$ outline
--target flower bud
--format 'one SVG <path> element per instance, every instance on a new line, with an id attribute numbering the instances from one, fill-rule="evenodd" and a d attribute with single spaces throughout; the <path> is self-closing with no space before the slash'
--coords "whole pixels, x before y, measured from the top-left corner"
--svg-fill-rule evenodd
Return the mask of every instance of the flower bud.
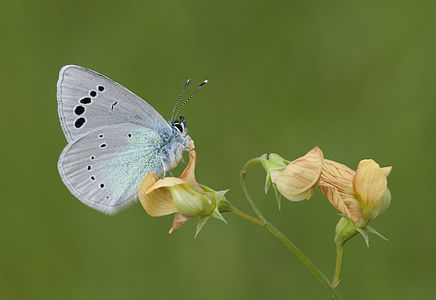
<path id="1" fill-rule="evenodd" d="M 337 224 L 335 230 L 335 236 L 334 240 L 336 245 L 338 246 L 342 246 L 345 242 L 355 236 L 358 232 L 354 223 L 352 220 L 346 217 L 342 217 Z"/>

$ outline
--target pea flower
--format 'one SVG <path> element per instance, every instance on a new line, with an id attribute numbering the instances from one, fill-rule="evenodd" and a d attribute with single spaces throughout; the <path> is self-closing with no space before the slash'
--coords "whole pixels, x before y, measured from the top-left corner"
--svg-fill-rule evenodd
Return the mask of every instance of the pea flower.
<path id="1" fill-rule="evenodd" d="M 382 168 L 372 159 L 361 160 L 356 171 L 344 165 L 324 158 L 321 149 L 314 147 L 304 156 L 290 162 L 276 154 L 266 154 L 258 159 L 262 164 L 267 173 L 265 193 L 272 183 L 278 197 L 282 195 L 292 201 L 298 201 L 310 198 L 318 185 L 332 205 L 346 217 L 339 221 L 336 228 L 336 243 L 343 243 L 357 233 L 361 233 L 368 245 L 366 230 L 385 238 L 374 229 L 366 225 L 382 215 L 390 205 L 391 195 L 387 185 L 387 179 L 392 167 L 386 167 Z"/>
<path id="2" fill-rule="evenodd" d="M 358 227 L 365 227 L 367 223 L 375 219 L 384 213 L 389 206 L 391 199 L 391 195 L 387 185 L 387 177 L 391 171 L 392 167 L 381 168 L 373 159 L 367 159 L 360 161 L 356 172 L 342 164 L 326 159 L 324 161 L 319 183 L 320 188 L 331 204 L 346 216 L 350 218 Z"/>
<path id="3" fill-rule="evenodd" d="M 335 235 L 335 242 L 339 247 L 359 232 L 364 238 L 368 247 L 369 241 L 367 232 L 373 233 L 386 240 L 388 240 L 373 228 L 367 225 L 369 222 L 377 218 L 383 214 L 389 206 L 391 201 L 391 195 L 387 185 L 387 177 L 391 171 L 392 167 L 386 167 L 382 168 L 372 159 L 360 160 L 356 171 L 353 170 L 342 164 L 328 160 L 324 161 L 319 183 L 320 189 L 334 207 L 344 214 L 345 217 L 341 218 L 336 226 Z"/>
<path id="4" fill-rule="evenodd" d="M 272 183 L 278 198 L 281 193 L 286 199 L 293 201 L 299 201 L 307 199 L 310 199 L 314 192 L 319 179 L 322 168 L 323 154 L 320 148 L 316 146 L 307 153 L 306 155 L 291 162 L 287 161 L 277 154 L 267 154 L 262 156 L 260 160 L 267 173 L 265 192 L 266 192 L 271 184 Z"/>
<path id="5" fill-rule="evenodd" d="M 185 169 L 179 178 L 173 177 L 166 177 L 162 179 L 158 179 L 154 173 L 148 173 L 141 182 L 138 193 L 140 201 L 146 212 L 151 216 L 157 217 L 172 214 L 174 213 L 174 220 L 169 232 L 171 234 L 174 230 L 179 228 L 189 219 L 195 217 L 199 217 L 199 221 L 197 227 L 195 237 L 199 233 L 201 229 L 210 217 L 213 217 L 226 222 L 219 210 L 219 205 L 227 201 L 224 196 L 227 191 L 215 191 L 208 187 L 197 183 L 195 176 L 195 168 L 197 156 L 192 140 L 189 146 L 191 150 L 189 153 L 189 162 Z"/>

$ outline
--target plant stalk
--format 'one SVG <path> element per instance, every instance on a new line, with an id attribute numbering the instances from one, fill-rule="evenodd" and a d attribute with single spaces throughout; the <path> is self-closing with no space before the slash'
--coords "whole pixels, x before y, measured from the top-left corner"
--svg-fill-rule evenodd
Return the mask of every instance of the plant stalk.
<path id="1" fill-rule="evenodd" d="M 341 299 L 341 298 L 335 287 L 331 285 L 329 280 L 310 260 L 296 245 L 273 225 L 273 224 L 266 220 L 266 219 L 260 210 L 259 210 L 249 194 L 246 184 L 245 177 L 248 167 L 252 165 L 260 162 L 259 157 L 254 159 L 250 160 L 245 164 L 241 170 L 240 175 L 241 188 L 242 188 L 244 195 L 248 202 L 250 206 L 259 218 L 264 224 L 258 224 L 263 226 L 267 229 L 290 250 L 294 253 L 297 257 L 314 275 L 321 283 L 329 293 L 333 299 Z"/>
<path id="2" fill-rule="evenodd" d="M 343 251 L 343 245 L 336 245 L 336 264 L 334 276 L 333 280 L 331 285 L 335 288 L 339 285 L 340 281 L 340 276 L 342 259 Z"/>

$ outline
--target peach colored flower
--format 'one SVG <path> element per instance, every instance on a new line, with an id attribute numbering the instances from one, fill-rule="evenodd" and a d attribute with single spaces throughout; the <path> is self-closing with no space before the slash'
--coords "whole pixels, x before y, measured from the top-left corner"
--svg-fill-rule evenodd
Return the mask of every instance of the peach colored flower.
<path id="1" fill-rule="evenodd" d="M 387 177 L 391 171 L 392 167 L 381 168 L 373 159 L 367 159 L 360 161 L 356 172 L 342 164 L 330 160 L 324 159 L 323 165 L 319 182 L 319 186 L 321 190 L 328 199 L 330 203 L 334 206 L 346 216 L 353 220 L 359 226 L 364 226 L 370 221 L 375 219 L 385 212 L 389 205 L 391 200 L 390 190 L 387 187 Z"/>
<path id="2" fill-rule="evenodd" d="M 282 170 L 271 170 L 271 180 L 273 184 L 275 184 L 278 190 L 283 196 L 289 200 L 294 201 L 308 200 L 313 194 L 319 179 L 322 167 L 323 154 L 320 148 L 316 146 L 307 153 L 306 155 L 291 162 Z"/>
<path id="3" fill-rule="evenodd" d="M 369 222 L 381 215 L 389 206 L 391 199 L 390 191 L 387 187 L 387 178 L 392 168 L 388 167 L 382 168 L 374 161 L 370 159 L 361 160 L 356 171 L 355 171 L 342 164 L 324 158 L 320 148 L 314 147 L 304 156 L 290 162 L 276 154 L 263 155 L 259 159 L 267 173 L 266 192 L 271 182 L 276 190 L 286 198 L 292 201 L 298 201 L 310 198 L 318 185 L 324 195 L 328 198 L 329 202 L 358 226 L 364 227 Z"/>
<path id="4" fill-rule="evenodd" d="M 141 182 L 138 193 L 140 201 L 146 212 L 151 216 L 159 216 L 168 215 L 174 213 L 174 221 L 169 233 L 182 226 L 188 220 L 193 217 L 200 217 L 196 234 L 196 236 L 202 227 L 210 217 L 214 217 L 226 222 L 218 210 L 218 204 L 225 199 L 224 194 L 228 191 L 215 191 L 203 185 L 197 183 L 195 176 L 195 168 L 197 157 L 193 141 L 190 142 L 189 162 L 185 169 L 179 178 L 173 177 L 166 177 L 162 179 L 158 179 L 154 173 L 148 173 Z"/>
<path id="5" fill-rule="evenodd" d="M 283 195 L 287 199 L 293 201 L 299 201 L 309 199 L 313 194 L 319 179 L 322 167 L 323 154 L 320 148 L 316 146 L 305 155 L 302 157 L 290 162 L 281 157 L 280 155 L 273 153 L 262 155 L 259 159 L 267 173 L 265 192 L 267 192 L 270 185 L 272 184 L 276 193 L 277 199 L 279 200 L 279 195 Z"/>

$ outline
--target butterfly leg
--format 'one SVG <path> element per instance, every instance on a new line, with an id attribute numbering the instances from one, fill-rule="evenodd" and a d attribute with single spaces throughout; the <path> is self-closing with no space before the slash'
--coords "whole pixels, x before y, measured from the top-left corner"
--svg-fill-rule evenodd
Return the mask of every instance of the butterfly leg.
<path id="1" fill-rule="evenodd" d="M 165 164 L 162 158 L 161 159 L 162 166 L 163 172 L 163 177 L 167 176 L 166 175 L 166 171 Z"/>
<path id="2" fill-rule="evenodd" d="M 196 150 L 196 148 L 189 149 L 188 147 L 184 147 L 184 150 L 189 152 L 192 151 Z"/>

